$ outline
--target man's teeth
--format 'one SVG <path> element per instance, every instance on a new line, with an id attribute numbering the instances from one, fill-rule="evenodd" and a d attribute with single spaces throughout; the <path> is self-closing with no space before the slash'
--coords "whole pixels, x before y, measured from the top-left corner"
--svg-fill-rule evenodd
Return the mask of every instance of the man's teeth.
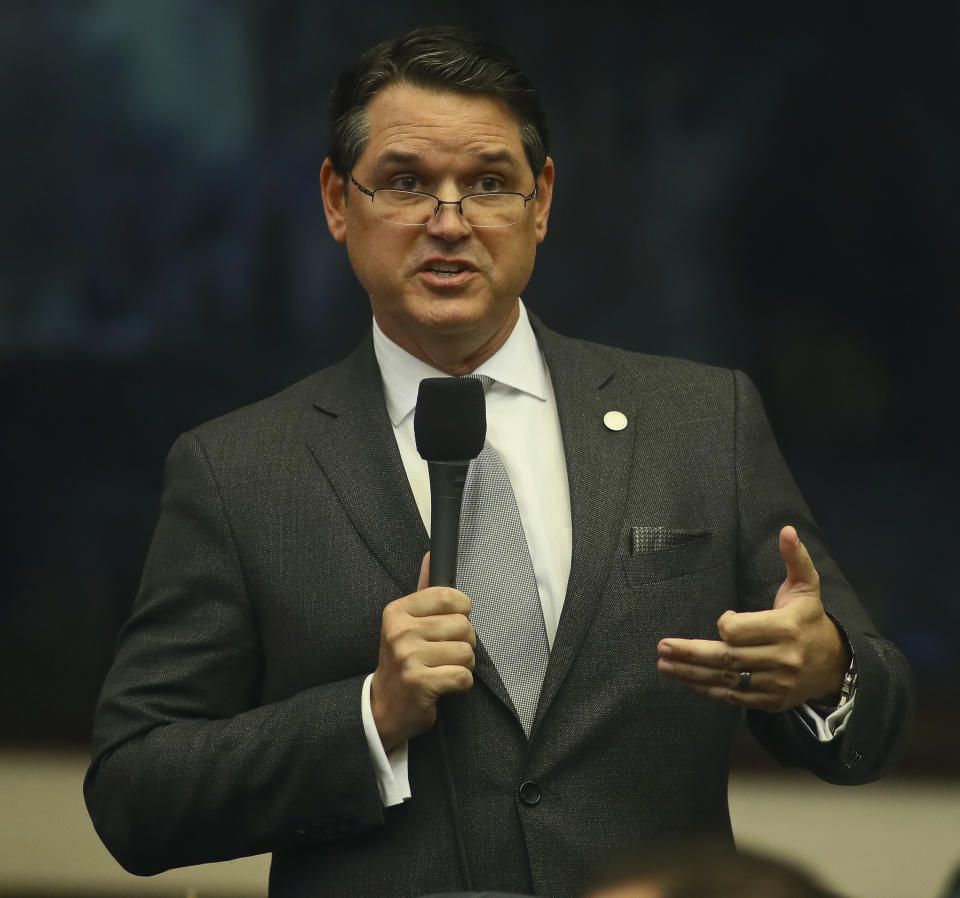
<path id="1" fill-rule="evenodd" d="M 455 275 L 464 270 L 464 266 L 448 266 L 430 265 L 427 270 L 442 277 L 451 276 Z"/>

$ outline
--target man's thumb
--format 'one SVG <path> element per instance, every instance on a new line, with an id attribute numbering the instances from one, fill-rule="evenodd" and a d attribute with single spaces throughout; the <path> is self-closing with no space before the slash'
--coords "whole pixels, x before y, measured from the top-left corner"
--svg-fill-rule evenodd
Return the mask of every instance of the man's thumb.
<path id="1" fill-rule="evenodd" d="M 779 534 L 778 548 L 786 566 L 786 585 L 796 587 L 819 588 L 819 576 L 806 548 L 802 543 L 796 530 L 793 526 L 788 525 L 782 528 Z"/>
<path id="2" fill-rule="evenodd" d="M 429 550 L 423 557 L 419 574 L 417 589 L 418 592 L 426 589 L 429 585 L 430 555 Z"/>

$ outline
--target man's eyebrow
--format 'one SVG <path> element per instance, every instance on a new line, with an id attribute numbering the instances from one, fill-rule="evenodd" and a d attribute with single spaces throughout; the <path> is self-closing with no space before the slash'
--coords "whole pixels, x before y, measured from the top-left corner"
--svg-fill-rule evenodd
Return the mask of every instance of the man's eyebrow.
<path id="1" fill-rule="evenodd" d="M 515 166 L 523 164 L 510 150 L 503 149 L 499 150 L 481 151 L 475 154 L 478 159 L 486 164 L 501 164 L 505 163 Z"/>
<path id="2" fill-rule="evenodd" d="M 414 165 L 423 161 L 423 155 L 416 151 L 393 149 L 387 149 L 374 159 L 372 167 L 374 172 L 378 172 L 385 168 L 396 166 Z M 476 160 L 487 165 L 506 164 L 516 167 L 522 167 L 522 162 L 509 149 L 481 150 L 470 154 Z"/>
<path id="3" fill-rule="evenodd" d="M 373 161 L 373 169 L 377 171 L 383 168 L 395 165 L 407 165 L 416 163 L 422 160 L 422 155 L 417 152 L 392 149 L 383 152 Z"/>

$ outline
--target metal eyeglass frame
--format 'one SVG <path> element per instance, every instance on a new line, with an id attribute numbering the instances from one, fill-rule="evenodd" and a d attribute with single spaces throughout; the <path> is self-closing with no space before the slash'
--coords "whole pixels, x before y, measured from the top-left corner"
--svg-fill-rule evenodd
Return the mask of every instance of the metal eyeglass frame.
<path id="1" fill-rule="evenodd" d="M 518 196 L 523 199 L 525 209 L 527 204 L 538 196 L 539 186 L 535 184 L 533 191 L 527 196 L 519 192 L 501 191 L 468 194 L 455 201 L 445 201 L 434 195 L 429 193 L 418 191 L 400 190 L 395 188 L 378 188 L 372 191 L 360 184 L 353 176 L 352 171 L 347 173 L 353 185 L 361 192 L 370 197 L 372 203 L 377 192 L 388 190 L 395 193 L 403 193 L 426 197 L 435 200 L 436 206 L 431 217 L 437 216 L 442 205 L 454 205 L 458 207 L 459 214 L 463 217 L 462 201 L 472 197 L 497 195 Z M 508 227 L 517 221 L 502 225 L 475 225 L 467 219 L 471 227 L 488 228 Z M 418 227 L 425 226 L 427 222 L 423 222 L 419 224 L 393 221 L 392 223 L 403 226 Z"/>

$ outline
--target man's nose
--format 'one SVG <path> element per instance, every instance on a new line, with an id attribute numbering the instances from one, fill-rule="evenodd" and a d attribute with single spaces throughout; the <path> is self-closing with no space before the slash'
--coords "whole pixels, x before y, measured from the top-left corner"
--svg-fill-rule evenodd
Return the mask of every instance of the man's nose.
<path id="1" fill-rule="evenodd" d="M 452 202 L 441 204 L 437 212 L 426 223 L 426 230 L 432 236 L 448 241 L 456 241 L 469 234 L 471 229 L 469 224 L 461 213 L 459 205 Z"/>

